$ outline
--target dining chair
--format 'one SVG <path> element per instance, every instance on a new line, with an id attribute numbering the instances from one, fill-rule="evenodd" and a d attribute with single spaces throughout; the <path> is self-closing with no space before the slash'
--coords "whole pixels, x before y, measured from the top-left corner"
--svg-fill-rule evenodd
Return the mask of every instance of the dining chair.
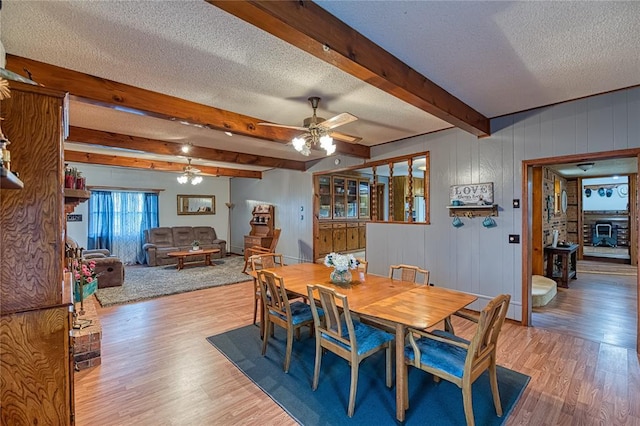
<path id="1" fill-rule="evenodd" d="M 367 261 L 363 258 L 356 258 L 356 259 L 358 262 L 358 271 L 364 272 L 366 274 L 368 270 L 368 261 Z"/>
<path id="2" fill-rule="evenodd" d="M 265 253 L 267 254 L 253 255 L 249 258 L 249 260 L 252 272 L 257 272 L 258 270 L 270 268 L 275 268 L 284 266 L 282 254 L 270 253 Z M 257 319 L 257 312 L 261 302 L 261 296 L 260 287 L 256 278 L 253 279 L 254 287 L 254 302 L 253 323 L 255 326 Z M 261 320 L 261 337 L 263 334 L 264 321 Z M 264 317 L 262 309 L 261 311 L 261 318 Z"/>
<path id="3" fill-rule="evenodd" d="M 244 265 L 243 272 L 247 272 L 246 271 L 249 265 L 249 258 L 254 255 L 264 254 L 269 253 L 274 253 L 278 243 L 281 233 L 281 229 L 276 228 L 273 232 L 273 237 L 271 243 L 269 247 L 253 246 L 245 249 L 245 252 L 247 255 Z"/>
<path id="4" fill-rule="evenodd" d="M 391 351 L 394 335 L 352 319 L 346 295 L 340 294 L 331 288 L 317 284 L 307 286 L 308 295 L 311 305 L 315 328 L 316 344 L 314 375 L 312 389 L 316 390 L 318 386 L 322 354 L 324 349 L 328 350 L 348 361 L 351 366 L 351 381 L 347 414 L 351 418 L 354 413 L 357 388 L 359 364 L 362 360 L 375 353 L 382 350 L 386 350 L 386 387 L 392 387 L 391 375 Z M 317 306 L 314 300 L 319 300 L 322 311 Z M 324 313 L 324 318 L 321 318 L 320 312 Z M 316 292 L 319 297 L 314 297 Z"/>
<path id="5" fill-rule="evenodd" d="M 311 336 L 314 331 L 313 323 L 314 318 L 309 305 L 300 301 L 295 301 L 290 303 L 285 288 L 284 279 L 273 272 L 264 270 L 258 270 L 257 276 L 264 308 L 264 321 L 262 352 L 263 357 L 266 353 L 269 336 L 272 330 L 273 324 L 278 325 L 286 330 L 287 334 L 287 340 L 285 357 L 283 369 L 287 374 L 290 364 L 293 341 L 293 335 L 294 331 L 299 332 L 300 328 L 309 325 Z"/>
<path id="6" fill-rule="evenodd" d="M 430 281 L 430 271 L 416 266 L 402 264 L 400 265 L 391 265 L 389 271 L 389 279 L 399 275 L 400 279 L 404 281 L 409 281 L 419 283 L 418 278 L 422 275 L 422 284 L 434 286 Z M 452 334 L 454 329 L 450 316 L 444 319 L 444 329 Z"/>
<path id="7" fill-rule="evenodd" d="M 409 409 L 408 396 L 408 371 L 410 365 L 434 375 L 434 379 L 441 378 L 456 384 L 462 391 L 464 411 L 467 425 L 474 426 L 474 419 L 472 405 L 472 384 L 484 371 L 488 369 L 496 414 L 501 418 L 502 410 L 498 388 L 496 369 L 496 352 L 498 337 L 507 312 L 510 300 L 510 295 L 499 295 L 490 301 L 478 317 L 461 313 L 455 314 L 477 323 L 475 332 L 470 341 L 441 330 L 436 330 L 432 332 L 410 328 L 408 333 L 409 339 L 409 344 L 405 346 L 404 393 L 406 404 L 405 409 Z"/>

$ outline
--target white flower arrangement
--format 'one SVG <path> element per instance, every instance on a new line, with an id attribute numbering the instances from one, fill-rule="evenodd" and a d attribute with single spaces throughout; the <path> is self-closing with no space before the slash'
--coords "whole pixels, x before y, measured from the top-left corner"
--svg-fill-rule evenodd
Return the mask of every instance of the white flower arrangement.
<path id="1" fill-rule="evenodd" d="M 332 252 L 325 256 L 324 263 L 327 266 L 335 268 L 338 271 L 345 271 L 349 269 L 356 269 L 359 264 L 358 260 L 351 254 L 342 255 L 342 254 Z"/>

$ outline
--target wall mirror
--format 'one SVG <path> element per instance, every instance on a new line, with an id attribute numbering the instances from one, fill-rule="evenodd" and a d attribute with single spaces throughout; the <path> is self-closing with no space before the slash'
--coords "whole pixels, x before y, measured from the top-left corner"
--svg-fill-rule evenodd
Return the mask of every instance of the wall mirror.
<path id="1" fill-rule="evenodd" d="M 177 215 L 211 215 L 215 214 L 215 195 L 177 195 Z"/>

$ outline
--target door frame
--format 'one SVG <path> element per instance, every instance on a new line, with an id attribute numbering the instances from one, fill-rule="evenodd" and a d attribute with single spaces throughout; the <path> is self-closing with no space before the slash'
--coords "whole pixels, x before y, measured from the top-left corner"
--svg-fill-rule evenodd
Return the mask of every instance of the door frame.
<path id="1" fill-rule="evenodd" d="M 532 197 L 533 191 L 533 171 L 534 167 L 576 162 L 635 157 L 638 164 L 639 173 L 636 174 L 636 180 L 633 185 L 629 184 L 630 190 L 635 187 L 636 195 L 636 203 L 635 207 L 630 206 L 630 226 L 635 239 L 635 245 L 631 251 L 634 255 L 637 265 L 640 251 L 640 239 L 638 235 L 638 228 L 639 206 L 637 193 L 640 174 L 640 149 L 623 150 L 569 155 L 528 160 L 522 161 L 522 265 L 522 303 L 521 324 L 530 327 L 532 320 L 532 298 L 531 293 L 532 261 L 533 243 L 532 245 L 533 203 Z M 640 273 L 638 275 L 636 284 L 638 288 L 638 298 L 636 306 L 637 321 L 636 340 L 636 352 L 640 355 Z"/>

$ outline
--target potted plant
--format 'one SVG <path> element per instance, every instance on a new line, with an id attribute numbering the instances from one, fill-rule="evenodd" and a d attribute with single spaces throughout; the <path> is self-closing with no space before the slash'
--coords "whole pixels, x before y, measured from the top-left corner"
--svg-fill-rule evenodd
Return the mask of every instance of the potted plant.
<path id="1" fill-rule="evenodd" d="M 199 251 L 200 249 L 200 242 L 198 240 L 194 240 L 192 243 L 192 251 Z"/>

